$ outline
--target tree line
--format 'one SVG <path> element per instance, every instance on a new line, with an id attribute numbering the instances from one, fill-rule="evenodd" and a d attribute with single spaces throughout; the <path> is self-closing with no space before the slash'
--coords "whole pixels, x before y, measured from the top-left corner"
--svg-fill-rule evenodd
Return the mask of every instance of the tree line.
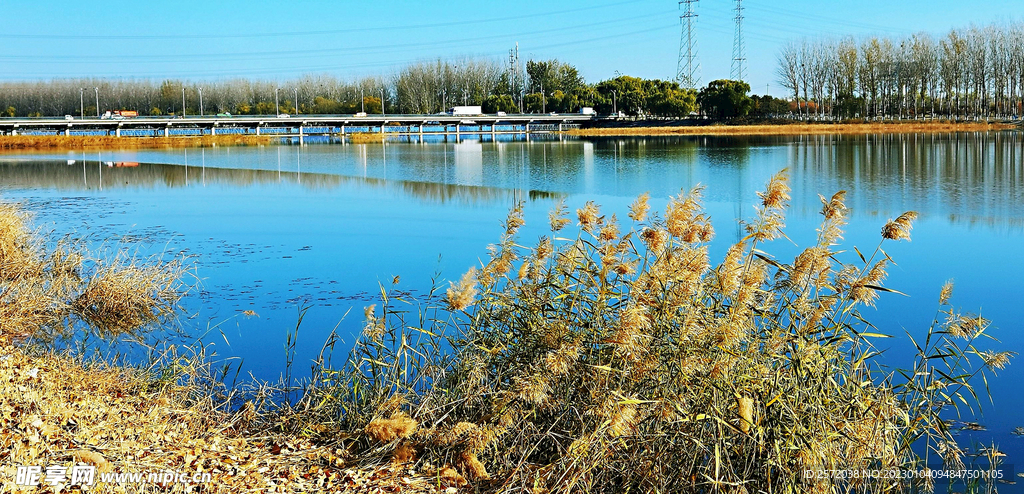
<path id="1" fill-rule="evenodd" d="M 913 118 L 934 117 L 957 118 L 1000 118 L 1021 116 L 1024 93 L 1024 22 L 1011 25 L 974 26 L 963 29 L 954 29 L 938 39 L 924 32 L 901 38 L 881 37 L 803 40 L 786 45 L 778 55 L 777 80 L 789 91 L 803 116 L 810 118 Z"/>
<path id="2" fill-rule="evenodd" d="M 399 114 L 434 114 L 457 105 L 481 105 L 486 113 L 505 112 L 509 113 L 576 112 L 587 106 L 602 114 L 620 112 L 626 115 L 649 118 L 684 118 L 698 111 L 698 91 L 682 88 L 677 82 L 621 76 L 596 83 L 587 83 L 573 65 L 557 60 L 529 60 L 521 70 L 490 60 L 437 61 L 407 65 L 390 77 L 370 77 L 347 81 L 330 75 L 310 75 L 287 81 L 236 79 L 208 82 L 173 80 L 154 81 L 146 80 L 69 79 L 27 82 L 0 82 L 0 116 L 21 117 L 73 115 L 94 116 L 108 110 L 136 110 L 141 115 L 189 115 L 227 113 L 239 115 L 287 113 L 292 114 L 351 114 L 357 112 Z"/>

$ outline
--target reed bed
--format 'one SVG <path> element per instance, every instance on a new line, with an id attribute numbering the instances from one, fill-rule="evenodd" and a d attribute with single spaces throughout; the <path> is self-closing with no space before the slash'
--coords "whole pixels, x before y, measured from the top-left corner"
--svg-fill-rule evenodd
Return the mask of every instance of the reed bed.
<path id="1" fill-rule="evenodd" d="M 29 216 L 17 205 L 0 202 L 0 341 L 18 338 L 53 336 L 78 328 L 92 329 L 111 334 L 126 334 L 158 322 L 173 314 L 177 300 L 185 293 L 184 277 L 188 271 L 180 258 L 167 261 L 117 258 L 108 263 L 90 256 L 81 244 L 65 238 L 46 246 L 42 236 L 29 229 Z"/>
<path id="2" fill-rule="evenodd" d="M 840 134 L 914 133 L 980 132 L 1015 129 L 1014 125 L 998 123 L 975 122 L 969 123 L 941 121 L 937 122 L 900 122 L 812 124 L 801 123 L 768 125 L 712 125 L 690 126 L 647 126 L 625 127 L 595 127 L 563 131 L 568 135 L 587 136 L 648 136 L 671 135 L 805 135 Z"/>
<path id="3" fill-rule="evenodd" d="M 365 143 L 379 143 L 383 142 L 388 138 L 397 134 L 393 133 L 366 132 L 355 132 L 344 136 L 352 143 L 364 144 Z"/>
<path id="4" fill-rule="evenodd" d="M 429 493 L 443 491 L 438 469 L 421 468 L 415 472 L 397 465 L 354 468 L 350 453 L 327 442 L 316 443 L 283 431 L 278 422 L 285 416 L 272 401 L 283 390 L 265 383 L 244 383 L 231 390 L 223 383 L 230 367 L 217 368 L 217 359 L 202 342 L 185 347 L 165 342 L 145 347 L 145 359 L 55 351 L 47 340 L 80 329 L 98 330 L 101 337 L 121 336 L 170 319 L 188 286 L 181 281 L 188 270 L 182 259 L 140 261 L 120 253 L 111 261 L 91 257 L 81 245 L 65 238 L 50 243 L 30 227 L 32 218 L 16 204 L 0 203 L 0 411 L 0 460 L 11 466 L 0 473 L 0 491 L 15 490 L 15 466 L 70 467 L 85 464 L 97 467 L 92 486 L 51 485 L 41 478 L 36 492 L 59 492 L 83 488 L 95 493 L 138 492 L 338 492 L 353 493 L 392 492 Z M 123 478 L 104 481 L 102 475 L 122 473 L 163 474 L 170 470 L 186 476 L 183 482 L 167 484 Z M 192 476 L 207 473 L 207 482 Z"/>
<path id="5" fill-rule="evenodd" d="M 938 311 L 908 368 L 897 372 L 882 370 L 873 340 L 884 337 L 858 311 L 892 289 L 882 287 L 890 261 L 884 243 L 909 239 L 916 213 L 908 212 L 885 223 L 878 246 L 866 256 L 838 250 L 847 215 L 843 191 L 822 200 L 822 221 L 816 242 L 790 261 L 776 259 L 762 249 L 783 234 L 789 190 L 785 173 L 779 173 L 759 195 L 757 216 L 745 223 L 747 235 L 715 265 L 707 254 L 714 231 L 702 208 L 700 187 L 672 199 L 663 214 L 651 213 L 646 194 L 637 199 L 621 221 L 589 202 L 571 217 L 562 205 L 550 214 L 551 233 L 528 249 L 517 234 L 524 221 L 521 205 L 511 211 L 488 259 L 447 287 L 435 286 L 425 298 L 409 299 L 396 287 L 381 287 L 381 304 L 366 308 L 364 332 L 344 364 L 334 368 L 322 356 L 314 367 L 314 380 L 283 425 L 313 437 L 340 442 L 365 461 L 444 465 L 452 482 L 491 492 L 836 492 L 908 492 L 933 486 L 888 478 L 822 479 L 802 475 L 812 469 L 925 470 L 927 454 L 957 468 L 964 455 L 941 413 L 975 401 L 974 379 L 1004 367 L 1013 353 L 983 350 L 989 321 L 957 312 L 949 303 L 953 285 L 942 287 Z M 579 234 L 564 237 L 568 224 L 577 222 Z"/>
<path id="6" fill-rule="evenodd" d="M 99 148 L 114 149 L 139 149 L 193 147 L 233 146 L 264 145 L 272 142 L 273 136 L 237 135 L 149 137 L 125 137 L 107 136 L 19 135 L 17 136 L 0 136 L 0 150 L 14 151 L 18 150 L 87 149 Z"/>

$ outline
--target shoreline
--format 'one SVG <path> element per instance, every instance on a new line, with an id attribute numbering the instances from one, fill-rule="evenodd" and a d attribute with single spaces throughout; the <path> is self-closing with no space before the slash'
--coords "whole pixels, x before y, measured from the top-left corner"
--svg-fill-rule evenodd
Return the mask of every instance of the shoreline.
<path id="1" fill-rule="evenodd" d="M 98 136 L 26 135 L 22 136 L 0 136 L 0 153 L 14 151 L 84 149 L 146 149 L 196 147 L 232 146 L 265 145 L 270 143 L 275 136 L 234 135 L 157 137 Z"/>
<path id="2" fill-rule="evenodd" d="M 605 136 L 651 136 L 684 135 L 741 136 L 776 135 L 802 135 L 924 133 L 981 132 L 1011 130 L 1016 129 L 1016 125 L 999 123 L 912 122 L 895 123 L 781 124 L 747 125 L 660 126 L 610 127 L 595 127 L 569 130 L 562 133 L 568 135 L 594 137 Z"/>

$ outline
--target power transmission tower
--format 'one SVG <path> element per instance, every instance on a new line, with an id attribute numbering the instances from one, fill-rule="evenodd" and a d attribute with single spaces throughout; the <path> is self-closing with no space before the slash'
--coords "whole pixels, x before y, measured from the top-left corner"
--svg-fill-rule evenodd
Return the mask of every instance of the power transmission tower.
<path id="1" fill-rule="evenodd" d="M 680 0 L 679 5 L 685 4 L 685 11 L 680 17 L 682 25 L 677 66 L 677 80 L 683 88 L 697 89 L 700 85 L 700 66 L 698 58 L 696 31 L 697 15 L 694 8 L 698 0 Z"/>
<path id="2" fill-rule="evenodd" d="M 519 58 L 518 42 L 516 42 L 514 49 L 510 49 L 509 58 L 509 69 L 511 80 L 510 89 L 512 93 L 513 102 L 519 100 L 519 107 L 522 108 L 522 96 L 519 90 L 519 85 L 525 86 L 525 77 L 522 73 Z"/>
<path id="3" fill-rule="evenodd" d="M 744 80 L 744 64 L 745 60 L 744 53 L 744 45 L 742 33 L 742 27 L 743 13 L 742 0 L 736 0 L 736 14 L 735 19 L 736 23 L 733 53 L 733 58 L 731 74 L 731 79 L 740 81 Z"/>

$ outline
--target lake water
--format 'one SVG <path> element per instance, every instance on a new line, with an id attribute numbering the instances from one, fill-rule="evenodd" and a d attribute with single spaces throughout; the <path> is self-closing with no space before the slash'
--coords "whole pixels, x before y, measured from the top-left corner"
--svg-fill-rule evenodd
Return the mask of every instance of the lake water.
<path id="1" fill-rule="evenodd" d="M 206 339 L 220 357 L 242 357 L 242 372 L 273 381 L 284 369 L 286 334 L 293 330 L 300 307 L 310 306 L 300 330 L 295 373 L 302 375 L 335 325 L 349 343 L 362 323 L 362 307 L 377 302 L 378 285 L 400 275 L 402 289 L 423 292 L 435 272 L 454 280 L 486 254 L 486 246 L 497 241 L 506 212 L 519 197 L 526 201 L 525 244 L 547 232 L 547 212 L 562 197 L 573 211 L 590 199 L 625 220 L 628 205 L 639 193 L 650 192 L 654 209 L 663 208 L 669 197 L 700 183 L 706 186 L 706 204 L 717 232 L 711 255 L 717 261 L 742 234 L 736 219 L 752 217 L 756 194 L 771 175 L 786 167 L 790 170 L 793 201 L 787 216 L 787 233 L 799 246 L 812 243 L 820 219 L 818 195 L 847 189 L 851 220 L 844 246 L 873 250 L 884 222 L 909 209 L 921 213 L 910 242 L 890 243 L 886 249 L 899 265 L 892 267 L 886 285 L 909 296 L 887 295 L 864 314 L 889 334 L 924 334 L 935 312 L 939 290 L 944 280 L 955 279 L 954 305 L 992 319 L 995 341 L 983 343 L 983 349 L 1022 351 L 1024 334 L 1024 136 L 1018 132 L 917 135 L 556 139 L 533 141 L 390 142 L 385 145 L 312 144 L 200 149 L 38 153 L 0 156 L 0 198 L 24 201 L 44 229 L 63 232 L 71 228 L 109 246 L 124 235 L 144 239 L 144 252 L 185 250 L 197 256 L 201 290 L 185 300 L 188 328 L 217 327 Z M 987 432 L 964 433 L 964 439 L 998 443 L 1011 465 L 1024 454 L 1024 439 L 1008 432 L 1022 425 L 1024 363 L 1017 360 L 990 382 L 992 397 L 977 420 L 989 427 Z M 782 259 L 791 259 L 800 249 L 784 238 L 764 248 Z M 897 362 L 908 350 L 906 337 L 878 342 L 891 347 L 890 358 Z M 259 317 L 241 316 L 243 310 L 254 310 Z"/>

